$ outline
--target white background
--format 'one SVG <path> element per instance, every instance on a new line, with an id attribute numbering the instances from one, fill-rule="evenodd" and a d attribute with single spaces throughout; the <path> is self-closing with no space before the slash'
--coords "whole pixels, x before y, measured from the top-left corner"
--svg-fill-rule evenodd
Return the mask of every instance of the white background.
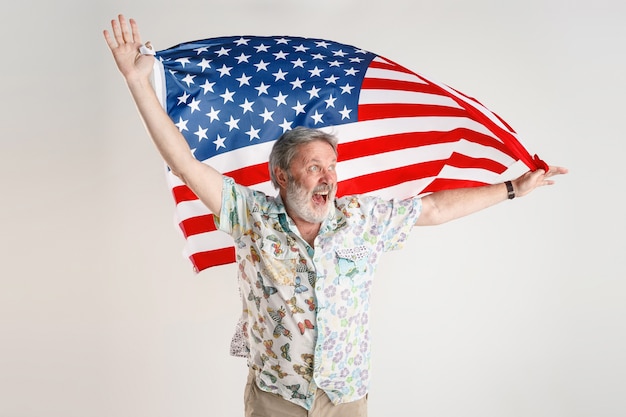
<path id="1" fill-rule="evenodd" d="M 229 342 L 239 307 L 233 264 L 195 274 L 182 254 L 183 240 L 173 223 L 173 201 L 166 187 L 162 162 L 150 142 L 101 34 L 119 11 L 138 20 L 144 37 L 161 50 L 185 41 L 225 35 L 289 35 L 319 37 L 355 45 L 387 57 L 476 98 L 507 120 L 520 134 L 525 146 L 551 164 L 567 166 L 572 171 L 554 186 L 440 227 L 415 229 L 405 250 L 386 255 L 378 272 L 373 298 L 373 384 L 370 395 L 370 416 L 563 417 L 623 417 L 626 413 L 626 265 L 624 250 L 624 146 L 626 3 L 620 0 L 537 0 L 515 1 L 481 0 L 379 1 L 333 0 L 124 1 L 26 0 L 6 5 L 0 20 L 3 44 L 0 125 L 0 417 L 145 417 L 242 416 L 245 360 L 228 357 Z"/>

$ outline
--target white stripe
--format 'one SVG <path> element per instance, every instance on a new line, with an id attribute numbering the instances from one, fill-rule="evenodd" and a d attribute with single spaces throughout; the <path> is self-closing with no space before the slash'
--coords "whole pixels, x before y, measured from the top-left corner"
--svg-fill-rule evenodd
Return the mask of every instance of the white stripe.
<path id="1" fill-rule="evenodd" d="M 409 73 L 402 71 L 396 71 L 391 69 L 387 69 L 375 68 L 369 67 L 366 72 L 365 78 L 386 79 L 391 80 L 412 82 L 422 84 L 428 84 L 415 74 Z"/>
<path id="2" fill-rule="evenodd" d="M 234 244 L 233 238 L 229 235 L 221 231 L 214 231 L 210 232 L 190 236 L 186 240 L 183 252 L 184 256 L 188 257 L 195 253 L 206 251 L 215 250 L 233 246 Z"/>
<path id="3" fill-rule="evenodd" d="M 457 102 L 449 97 L 436 94 L 409 91 L 378 89 L 362 89 L 359 98 L 359 105 L 366 104 L 417 104 L 438 105 L 462 109 Z"/>

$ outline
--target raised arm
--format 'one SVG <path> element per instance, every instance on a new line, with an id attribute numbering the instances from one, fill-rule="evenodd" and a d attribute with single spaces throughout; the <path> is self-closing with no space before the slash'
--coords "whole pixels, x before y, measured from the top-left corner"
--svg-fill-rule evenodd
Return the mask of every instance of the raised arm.
<path id="1" fill-rule="evenodd" d="M 422 200 L 422 212 L 415 225 L 435 225 L 447 222 L 479 211 L 508 199 L 508 191 L 504 183 L 484 186 L 440 191 L 426 196 Z M 554 184 L 550 177 L 568 172 L 566 168 L 560 167 L 549 167 L 548 173 L 541 169 L 527 172 L 516 179 L 512 181 L 515 197 L 522 197 L 541 186 Z"/>
<path id="2" fill-rule="evenodd" d="M 127 22 L 123 15 L 119 15 L 117 20 L 111 20 L 112 35 L 105 29 L 103 33 L 119 70 L 124 78 L 141 117 L 147 130 L 157 149 L 166 163 L 175 175 L 183 181 L 213 213 L 218 214 L 221 206 L 222 175 L 213 168 L 199 161 L 194 158 L 186 141 L 159 102 L 155 92 L 150 82 L 150 77 L 154 62 L 154 57 L 140 52 L 142 42 L 137 23 L 132 18 Z"/>

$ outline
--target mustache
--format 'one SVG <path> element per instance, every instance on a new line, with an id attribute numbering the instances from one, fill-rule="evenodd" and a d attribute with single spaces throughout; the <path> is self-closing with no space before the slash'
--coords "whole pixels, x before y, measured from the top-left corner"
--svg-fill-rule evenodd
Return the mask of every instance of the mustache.
<path id="1" fill-rule="evenodd" d="M 327 184 L 323 184 L 315 187 L 312 192 L 315 193 L 319 193 L 326 192 L 330 193 L 336 187 L 333 185 Z"/>

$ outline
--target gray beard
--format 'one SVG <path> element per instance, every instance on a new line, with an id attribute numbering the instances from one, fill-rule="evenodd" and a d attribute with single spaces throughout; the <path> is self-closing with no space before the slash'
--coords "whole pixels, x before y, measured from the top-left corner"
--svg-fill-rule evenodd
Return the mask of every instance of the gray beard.
<path id="1" fill-rule="evenodd" d="M 286 190 L 286 200 L 285 202 L 289 207 L 297 216 L 310 223 L 320 223 L 327 218 L 332 206 L 332 200 L 334 199 L 336 192 L 335 188 L 331 189 L 327 197 L 327 202 L 329 203 L 324 211 L 322 212 L 315 211 L 310 205 L 310 200 L 311 196 L 293 180 L 289 179 Z"/>

